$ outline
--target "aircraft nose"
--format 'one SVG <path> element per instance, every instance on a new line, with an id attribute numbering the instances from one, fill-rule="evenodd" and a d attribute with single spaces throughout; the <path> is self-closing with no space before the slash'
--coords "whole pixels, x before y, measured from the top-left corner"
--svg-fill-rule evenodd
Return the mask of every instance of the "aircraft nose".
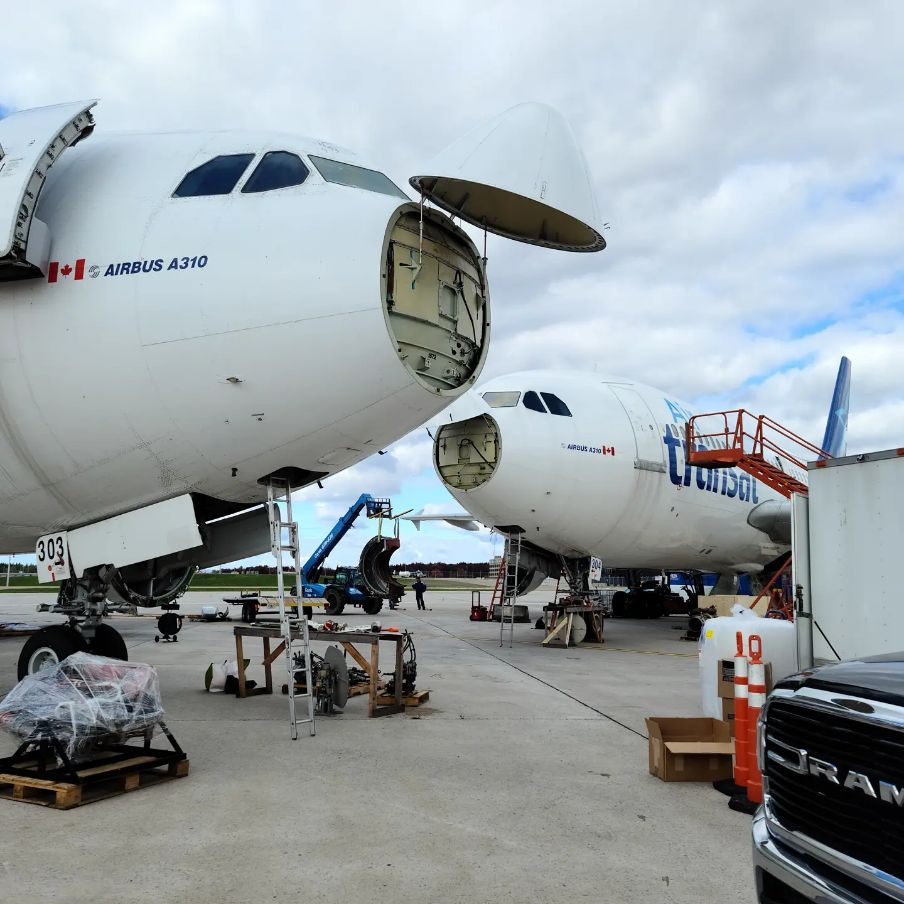
<path id="1" fill-rule="evenodd" d="M 437 472 L 446 487 L 453 491 L 467 491 L 482 486 L 492 479 L 499 465 L 501 448 L 499 424 L 489 414 L 480 414 L 465 420 L 445 424 L 437 431 L 434 443 L 434 461 Z"/>
<path id="2" fill-rule="evenodd" d="M 482 369 L 489 345 L 489 299 L 483 262 L 471 239 L 444 214 L 407 203 L 398 209 L 390 220 L 383 249 L 382 280 L 383 308 L 399 358 L 420 385 L 439 396 L 457 397 L 474 382 Z"/>

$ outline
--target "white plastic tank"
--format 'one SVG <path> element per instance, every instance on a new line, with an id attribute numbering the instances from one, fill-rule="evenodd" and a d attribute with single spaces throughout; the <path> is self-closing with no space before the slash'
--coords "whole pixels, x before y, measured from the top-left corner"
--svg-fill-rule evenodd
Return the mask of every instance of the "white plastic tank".
<path id="1" fill-rule="evenodd" d="M 699 661 L 703 714 L 719 720 L 723 712 L 718 692 L 718 679 L 717 662 L 722 659 L 734 659 L 736 652 L 736 633 L 741 630 L 745 652 L 749 654 L 749 635 L 758 635 L 762 641 L 762 661 L 771 663 L 773 683 L 798 671 L 795 625 L 789 621 L 761 617 L 744 607 L 736 605 L 733 616 L 712 618 L 704 622 L 699 643 Z"/>

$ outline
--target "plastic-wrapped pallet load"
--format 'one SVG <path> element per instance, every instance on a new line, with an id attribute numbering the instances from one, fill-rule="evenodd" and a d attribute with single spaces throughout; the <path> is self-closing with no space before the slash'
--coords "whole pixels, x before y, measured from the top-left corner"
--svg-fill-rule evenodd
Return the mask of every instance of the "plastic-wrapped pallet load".
<path id="1" fill-rule="evenodd" d="M 149 730 L 158 724 L 164 715 L 156 670 L 151 665 L 123 661 L 77 652 L 59 663 L 21 680 L 0 703 L 0 727 L 23 739 L 55 736 L 66 748 L 69 757 L 86 755 L 99 743 L 114 743 Z"/>

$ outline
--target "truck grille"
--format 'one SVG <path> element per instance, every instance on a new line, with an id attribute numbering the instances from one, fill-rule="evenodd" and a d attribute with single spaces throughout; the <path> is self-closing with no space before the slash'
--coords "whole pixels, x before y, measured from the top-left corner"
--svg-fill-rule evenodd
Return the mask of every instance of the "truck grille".
<path id="1" fill-rule="evenodd" d="M 786 829 L 797 831 L 840 852 L 900 878 L 904 878 L 904 808 L 811 774 L 803 776 L 767 759 L 765 773 L 768 778 L 768 793 L 773 815 Z M 787 701 L 773 700 L 768 707 L 766 734 L 767 753 L 771 739 L 806 750 L 810 756 L 838 766 L 840 782 L 849 770 L 868 775 L 877 793 L 880 779 L 904 787 L 904 731 L 877 724 L 841 717 Z"/>

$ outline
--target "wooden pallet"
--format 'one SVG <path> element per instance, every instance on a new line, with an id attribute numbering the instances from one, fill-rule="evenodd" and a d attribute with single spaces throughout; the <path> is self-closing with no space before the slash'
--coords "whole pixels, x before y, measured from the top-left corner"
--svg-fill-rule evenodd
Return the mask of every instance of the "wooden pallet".
<path id="1" fill-rule="evenodd" d="M 62 810 L 66 810 L 184 776 L 189 773 L 189 761 L 185 759 L 165 764 L 161 769 L 159 756 L 139 755 L 131 759 L 77 770 L 80 783 L 55 781 L 29 776 L 0 773 L 0 798 L 23 801 Z"/>
<path id="2" fill-rule="evenodd" d="M 415 691 L 412 695 L 403 696 L 402 703 L 407 707 L 416 707 L 429 700 L 429 690 Z M 390 705 L 395 703 L 395 696 L 382 694 L 377 697 L 377 705 Z"/>
<path id="3" fill-rule="evenodd" d="M 362 695 L 366 695 L 370 693 L 370 682 L 365 682 L 349 686 L 349 697 L 352 697 Z M 385 689 L 385 683 L 381 682 L 377 690 L 379 696 Z"/>

